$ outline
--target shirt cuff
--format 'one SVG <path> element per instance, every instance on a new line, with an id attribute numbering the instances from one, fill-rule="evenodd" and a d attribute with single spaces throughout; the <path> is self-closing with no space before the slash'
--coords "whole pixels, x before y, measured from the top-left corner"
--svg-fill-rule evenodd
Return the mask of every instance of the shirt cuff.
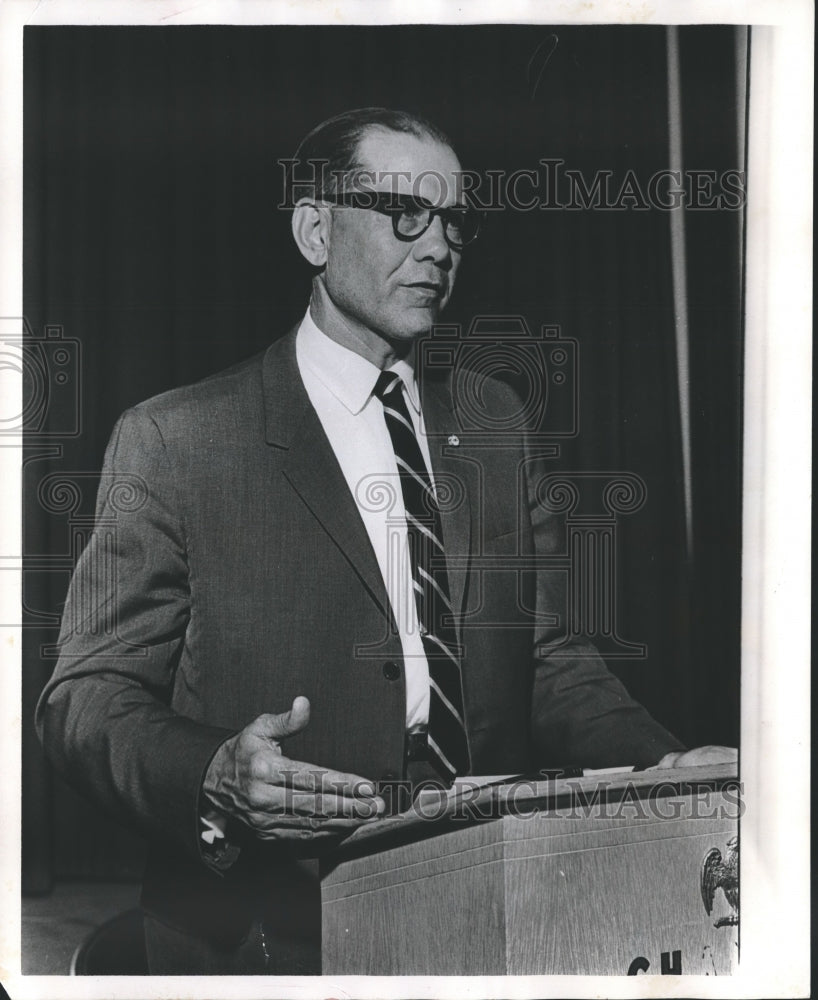
<path id="1" fill-rule="evenodd" d="M 208 864 L 220 870 L 225 870 L 229 868 L 235 863 L 239 856 L 241 848 L 227 838 L 228 818 L 212 809 L 200 814 L 200 830 L 201 850 L 203 858 Z"/>

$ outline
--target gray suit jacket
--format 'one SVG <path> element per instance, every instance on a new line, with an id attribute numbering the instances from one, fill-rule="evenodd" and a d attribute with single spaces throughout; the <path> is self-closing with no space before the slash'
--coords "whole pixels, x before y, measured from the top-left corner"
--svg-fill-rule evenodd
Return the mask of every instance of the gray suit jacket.
<path id="1" fill-rule="evenodd" d="M 261 355 L 203 382 L 164 394 L 129 410 L 118 422 L 108 449 L 94 535 L 76 568 L 64 615 L 59 663 L 39 702 L 36 721 L 49 758 L 74 785 L 149 837 L 177 875 L 183 869 L 202 881 L 194 903 L 173 920 L 195 924 L 210 892 L 224 891 L 201 860 L 198 824 L 200 783 L 218 745 L 261 713 L 286 711 L 299 693 L 313 705 L 310 726 L 286 745 L 290 757 L 378 779 L 403 775 L 405 694 L 401 647 L 375 557 L 350 492 L 299 377 L 292 331 Z M 463 679 L 467 728 L 474 773 L 504 773 L 553 764 L 648 765 L 682 745 L 632 700 L 590 647 L 567 642 L 562 628 L 566 608 L 562 574 L 537 574 L 514 568 L 514 558 L 563 548 L 564 524 L 531 501 L 538 464 L 521 435 L 494 449 L 445 442 L 460 427 L 446 383 L 424 379 L 423 405 L 435 475 L 455 488 L 441 518 L 454 608 L 462 613 Z M 508 390 L 498 384 L 485 388 L 499 407 L 508 405 Z M 154 908 L 160 912 L 168 867 L 155 881 Z M 498 570 L 477 557 L 509 557 Z"/>

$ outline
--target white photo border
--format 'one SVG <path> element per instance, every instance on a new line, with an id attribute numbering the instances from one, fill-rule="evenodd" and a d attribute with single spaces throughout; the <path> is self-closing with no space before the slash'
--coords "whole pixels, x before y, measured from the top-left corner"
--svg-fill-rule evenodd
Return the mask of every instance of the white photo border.
<path id="1" fill-rule="evenodd" d="M 459 5 L 453 0 L 335 0 L 253 0 L 175 4 L 167 0 L 5 0 L 0 6 L 0 124 L 4 141 L 0 165 L 0 316 L 22 316 L 22 38 L 25 25 L 70 24 L 455 24 L 732 23 L 752 25 L 749 116 L 744 429 L 741 776 L 747 810 L 741 823 L 741 965 L 730 979 L 695 977 L 423 977 L 380 979 L 372 977 L 280 978 L 86 978 L 22 976 L 20 949 L 20 750 L 22 726 L 20 695 L 21 628 L 0 628 L 0 702 L 3 713 L 0 742 L 5 777 L 0 862 L 0 978 L 12 998 L 273 997 L 632 997 L 637 996 L 788 997 L 809 995 L 810 589 L 813 46 L 814 10 L 808 0 L 658 0 L 651 2 L 475 2 Z M 0 552 L 21 554 L 20 443 L 7 438 L 0 450 L 0 480 L 3 484 Z M 20 621 L 20 560 L 4 558 L 0 580 L 0 621 Z M 5 378 L 3 391 L 23 393 Z"/>

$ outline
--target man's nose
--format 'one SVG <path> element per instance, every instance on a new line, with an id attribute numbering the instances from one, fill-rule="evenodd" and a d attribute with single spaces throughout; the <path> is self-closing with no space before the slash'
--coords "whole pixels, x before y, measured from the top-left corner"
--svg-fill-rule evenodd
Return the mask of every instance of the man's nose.
<path id="1" fill-rule="evenodd" d="M 445 238 L 443 221 L 440 216 L 435 216 L 429 227 L 415 242 L 413 250 L 415 258 L 419 260 L 432 260 L 439 266 L 447 270 L 452 266 L 452 256 L 451 249 Z"/>

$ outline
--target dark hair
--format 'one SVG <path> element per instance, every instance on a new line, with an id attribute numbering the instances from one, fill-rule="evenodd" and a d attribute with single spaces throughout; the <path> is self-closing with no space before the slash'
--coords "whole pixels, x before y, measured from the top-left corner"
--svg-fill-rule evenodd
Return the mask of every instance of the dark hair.
<path id="1" fill-rule="evenodd" d="M 287 166 L 288 203 L 292 207 L 302 197 L 320 198 L 354 187 L 353 174 L 365 166 L 358 159 L 360 143 L 369 131 L 378 129 L 414 135 L 419 138 L 430 138 L 453 149 L 453 143 L 442 130 L 419 114 L 377 107 L 370 107 L 345 111 L 326 120 L 310 131 L 300 144 L 292 160 L 285 161 Z"/>

